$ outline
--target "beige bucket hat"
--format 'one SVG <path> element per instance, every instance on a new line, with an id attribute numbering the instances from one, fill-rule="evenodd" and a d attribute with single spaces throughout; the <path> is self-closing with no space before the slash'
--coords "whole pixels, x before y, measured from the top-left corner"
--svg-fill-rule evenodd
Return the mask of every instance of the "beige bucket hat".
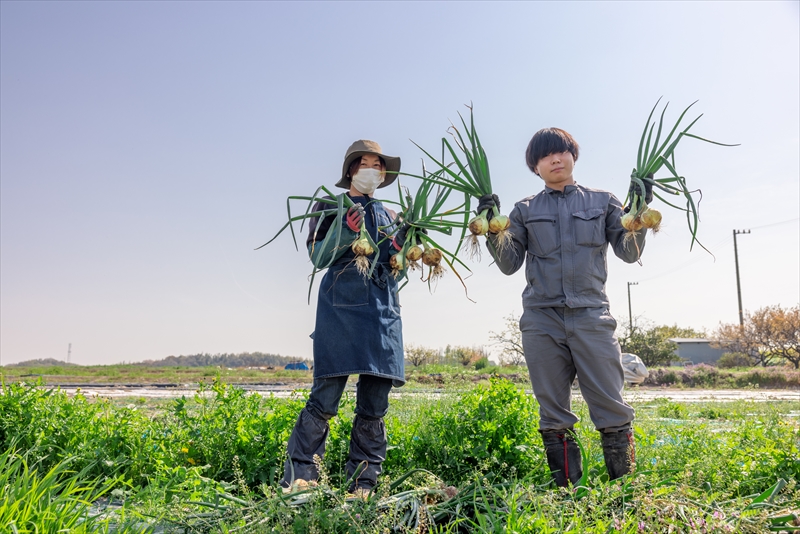
<path id="1" fill-rule="evenodd" d="M 383 154 L 380 145 L 376 142 L 368 140 L 358 140 L 351 145 L 347 150 L 343 164 L 341 179 L 334 185 L 349 190 L 351 182 L 351 178 L 348 174 L 349 168 L 352 162 L 366 154 L 372 154 L 380 156 L 385 161 L 387 173 L 384 180 L 377 188 L 382 188 L 391 184 L 396 178 L 401 166 L 401 161 L 399 157 L 394 157 Z"/>

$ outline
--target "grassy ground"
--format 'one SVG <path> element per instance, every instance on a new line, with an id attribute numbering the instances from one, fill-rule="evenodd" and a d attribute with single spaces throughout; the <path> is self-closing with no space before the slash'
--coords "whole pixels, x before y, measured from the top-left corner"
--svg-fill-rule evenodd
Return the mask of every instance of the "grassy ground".
<path id="1" fill-rule="evenodd" d="M 47 384 L 124 384 L 128 383 L 145 384 L 174 384 L 195 386 L 199 383 L 220 379 L 230 383 L 311 383 L 312 377 L 311 372 L 280 369 L 233 369 L 213 367 L 151 367 L 121 364 L 119 365 L 89 366 L 6 367 L 0 368 L 0 377 L 7 382 L 24 380 L 35 381 L 40 378 Z"/>
<path id="2" fill-rule="evenodd" d="M 154 403 L 144 400 L 123 405 L 23 384 L 5 384 L 0 400 L 0 466 L 0 484 L 8 498 L 0 506 L 0 531 L 141 532 L 496 532 L 746 532 L 790 531 L 800 508 L 800 429 L 797 403 L 710 402 L 685 404 L 663 400 L 636 404 L 636 474 L 618 483 L 608 483 L 598 436 L 590 424 L 586 405 L 578 401 L 574 406 L 582 421 L 575 429 L 585 450 L 586 485 L 573 491 L 551 489 L 537 428 L 538 404 L 511 381 L 494 378 L 485 384 L 445 386 L 446 396 L 407 396 L 393 401 L 386 423 L 390 446 L 378 492 L 366 501 L 347 497 L 344 471 L 354 400 L 347 394 L 339 415 L 331 420 L 320 488 L 286 497 L 277 488 L 289 433 L 304 402 L 303 394 L 287 399 L 261 397 L 220 381 L 202 386 L 195 396 Z"/>
<path id="3" fill-rule="evenodd" d="M 195 387 L 202 382 L 210 382 L 216 379 L 235 384 L 281 384 L 291 386 L 311 386 L 313 372 L 278 369 L 234 369 L 214 367 L 150 367 L 135 365 L 74 366 L 23 367 L 0 367 L 0 380 L 7 382 L 42 380 L 45 384 L 56 385 L 85 384 L 174 384 Z M 705 364 L 691 367 L 654 368 L 650 370 L 650 376 L 642 386 L 694 387 L 707 388 L 743 388 L 747 387 L 800 389 L 800 371 L 785 367 L 757 368 L 746 368 L 723 370 Z M 476 383 L 487 383 L 491 376 L 501 376 L 521 385 L 530 385 L 527 369 L 523 367 L 491 367 L 479 369 L 457 365 L 424 365 L 418 367 L 406 366 L 406 374 L 409 388 L 425 387 L 465 386 Z"/>

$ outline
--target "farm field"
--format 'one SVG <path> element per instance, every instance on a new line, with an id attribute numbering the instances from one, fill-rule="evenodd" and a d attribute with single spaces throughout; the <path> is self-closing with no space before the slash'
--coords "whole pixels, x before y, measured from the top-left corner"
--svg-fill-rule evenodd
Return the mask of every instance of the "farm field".
<path id="1" fill-rule="evenodd" d="M 320 488 L 286 497 L 278 488 L 286 442 L 305 398 L 302 390 L 283 398 L 252 392 L 220 380 L 200 385 L 189 395 L 168 399 L 136 397 L 111 399 L 15 382 L 5 382 L 0 400 L 0 483 L 7 495 L 0 507 L 0 532 L 212 532 L 789 532 L 800 528 L 795 516 L 800 512 L 800 404 L 795 400 L 733 401 L 631 397 L 636 411 L 636 473 L 621 482 L 608 484 L 598 436 L 579 397 L 574 402 L 582 421 L 575 430 L 584 447 L 588 484 L 573 491 L 552 489 L 537 428 L 538 405 L 521 384 L 495 377 L 474 384 L 446 385 L 435 395 L 394 395 L 386 422 L 390 445 L 379 490 L 368 500 L 353 500 L 342 488 L 353 406 L 352 394 L 347 392 L 339 414 L 331 423 Z"/>
<path id="2" fill-rule="evenodd" d="M 165 391 L 183 388 L 193 390 L 200 384 L 216 380 L 231 384 L 288 388 L 299 387 L 310 387 L 313 379 L 311 371 L 261 368 L 246 368 L 151 366 L 127 364 L 93 366 L 55 365 L 34 367 L 26 366 L 0 366 L 0 381 L 7 383 L 20 381 L 41 382 L 46 385 L 67 387 L 112 386 L 156 387 Z M 650 369 L 650 375 L 642 385 L 643 388 L 652 387 L 705 388 L 714 389 L 794 389 L 800 392 L 800 371 L 787 367 L 720 369 L 705 364 L 692 367 L 666 367 Z M 523 386 L 530 386 L 527 369 L 523 366 L 502 367 L 492 366 L 478 370 L 471 366 L 430 364 L 417 367 L 406 366 L 407 383 L 403 390 L 425 389 L 447 387 L 463 387 L 479 383 L 487 383 L 490 376 L 501 376 Z"/>

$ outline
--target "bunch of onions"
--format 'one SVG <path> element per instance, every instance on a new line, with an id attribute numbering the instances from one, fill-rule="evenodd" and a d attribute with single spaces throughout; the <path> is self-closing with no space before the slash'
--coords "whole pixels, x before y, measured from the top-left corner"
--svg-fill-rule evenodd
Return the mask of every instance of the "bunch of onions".
<path id="1" fill-rule="evenodd" d="M 700 190 L 691 190 L 687 187 L 685 178 L 676 172 L 674 153 L 679 142 L 684 136 L 721 146 L 739 146 L 715 142 L 687 132 L 699 120 L 702 114 L 694 119 L 688 126 L 678 132 L 678 128 L 686 113 L 696 102 L 692 103 L 683 111 L 673 127 L 662 141 L 661 137 L 665 113 L 669 103 L 664 106 L 656 131 L 656 121 L 650 122 L 661 99 L 659 98 L 648 117 L 639 143 L 636 166 L 631 173 L 631 183 L 638 185 L 632 190 L 645 191 L 645 181 L 654 187 L 653 195 L 671 207 L 686 212 L 689 229 L 692 235 L 690 250 L 695 242 L 708 251 L 697 239 L 699 220 L 698 208 L 692 195 L 696 193 L 700 194 Z M 632 208 L 622 218 L 621 222 L 628 232 L 625 239 L 632 237 L 632 233 L 647 227 L 655 232 L 660 229 L 661 213 L 650 207 L 638 193 L 631 193 L 627 199 L 628 204 Z M 686 203 L 684 207 L 677 206 L 664 199 L 665 194 L 684 197 Z M 662 179 L 653 177 L 663 166 L 671 175 Z"/>
<path id="2" fill-rule="evenodd" d="M 630 233 L 636 232 L 644 228 L 649 229 L 655 233 L 660 231 L 662 216 L 661 212 L 656 209 L 650 207 L 645 203 L 643 199 L 636 198 L 633 203 L 630 211 L 622 216 L 621 221 L 622 226 Z M 640 205 L 642 209 L 636 209 L 636 205 Z"/>
<path id="3" fill-rule="evenodd" d="M 453 253 L 447 250 L 437 243 L 432 234 L 437 233 L 452 235 L 452 228 L 464 229 L 463 217 L 469 211 L 460 211 L 464 204 L 452 210 L 445 207 L 452 189 L 437 185 L 430 178 L 440 178 L 444 171 L 440 170 L 430 175 L 423 164 L 422 175 L 417 177 L 423 179 L 414 194 L 398 180 L 399 202 L 401 208 L 392 224 L 391 232 L 392 248 L 400 251 L 389 259 L 395 278 L 400 278 L 410 271 L 421 269 L 420 280 L 428 282 L 431 289 L 431 281 L 436 281 L 446 272 L 443 262 L 449 265 L 464 286 L 463 280 L 453 264 L 458 263 L 469 271 L 468 267 Z M 398 237 L 402 228 L 404 241 L 399 243 Z M 429 266 L 428 275 L 426 279 L 424 266 Z"/>
<path id="4" fill-rule="evenodd" d="M 451 169 L 452 165 L 444 164 L 444 154 L 440 161 L 417 145 L 431 160 L 439 166 L 439 171 L 427 177 L 419 177 L 450 189 L 464 193 L 466 210 L 465 212 L 464 229 L 459 247 L 465 242 L 466 230 L 471 234 L 466 237 L 466 247 L 469 257 L 479 260 L 481 255 L 479 237 L 491 232 L 497 236 L 496 245 L 499 251 L 506 248 L 512 239 L 508 231 L 509 221 L 495 206 L 490 220 L 486 209 L 469 220 L 469 207 L 471 198 L 479 199 L 485 195 L 492 195 L 492 187 L 487 156 L 480 142 L 474 123 L 473 109 L 470 104 L 470 123 L 469 127 L 459 112 L 459 117 L 465 131 L 467 143 L 457 128 L 452 124 L 449 130 L 454 142 L 461 153 L 460 158 L 446 138 L 442 138 L 443 153 L 445 146 L 453 160 L 456 170 Z"/>

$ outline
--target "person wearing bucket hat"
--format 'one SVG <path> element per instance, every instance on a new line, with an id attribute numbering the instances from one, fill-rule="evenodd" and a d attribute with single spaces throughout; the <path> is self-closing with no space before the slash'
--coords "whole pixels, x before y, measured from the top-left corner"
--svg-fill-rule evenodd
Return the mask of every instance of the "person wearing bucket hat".
<path id="1" fill-rule="evenodd" d="M 389 265 L 392 241 L 384 238 L 394 230 L 396 215 L 373 197 L 375 190 L 393 183 L 400 169 L 400 158 L 385 155 L 377 142 L 359 139 L 346 152 L 337 187 L 344 188 L 355 205 L 348 210 L 341 225 L 333 225 L 333 216 L 311 220 L 307 242 L 310 257 L 316 267 L 330 264 L 320 284 L 313 341 L 314 373 L 312 388 L 305 406 L 300 413 L 287 445 L 287 454 L 281 486 L 289 492 L 315 485 L 319 475 L 318 466 L 324 454 L 330 419 L 338 413 L 339 403 L 350 375 L 357 375 L 355 416 L 350 437 L 350 446 L 346 469 L 350 492 L 366 496 L 376 487 L 387 449 L 387 436 L 383 418 L 388 411 L 388 396 L 392 387 L 400 387 L 405 383 L 402 329 L 397 283 Z M 350 244 L 358 237 L 362 224 L 378 246 L 378 262 L 369 279 L 357 271 Z M 337 240 L 333 234 L 327 242 L 335 244 L 326 249 L 321 245 L 327 233 L 341 231 L 338 242 L 345 245 L 334 248 Z M 318 211 L 324 207 L 319 203 L 311 211 Z"/>

